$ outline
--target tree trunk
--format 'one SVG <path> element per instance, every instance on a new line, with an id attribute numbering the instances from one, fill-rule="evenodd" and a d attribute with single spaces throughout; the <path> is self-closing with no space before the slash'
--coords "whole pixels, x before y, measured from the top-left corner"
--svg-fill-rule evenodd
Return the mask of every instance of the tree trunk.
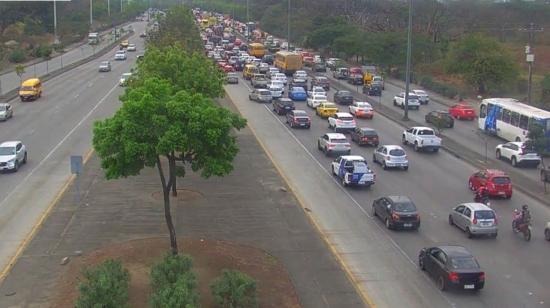
<path id="1" fill-rule="evenodd" d="M 177 185 L 176 166 L 176 161 L 175 154 L 176 153 L 172 152 L 169 158 L 169 173 L 172 184 L 172 196 L 177 196 Z"/>
<path id="2" fill-rule="evenodd" d="M 157 165 L 163 189 L 164 205 L 165 218 L 167 225 L 169 233 L 171 246 L 171 251 L 173 255 L 177 255 L 178 253 L 177 241 L 175 229 L 173 223 L 171 214 L 170 197 L 170 189 L 173 185 L 171 178 L 166 184 L 166 181 L 159 156 L 157 156 Z"/>

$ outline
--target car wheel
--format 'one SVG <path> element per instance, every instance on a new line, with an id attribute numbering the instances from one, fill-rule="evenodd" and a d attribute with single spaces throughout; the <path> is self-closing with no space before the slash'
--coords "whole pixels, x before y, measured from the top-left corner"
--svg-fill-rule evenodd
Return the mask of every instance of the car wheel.
<path id="1" fill-rule="evenodd" d="M 496 153 L 496 159 L 500 160 L 501 158 L 501 154 L 500 150 L 497 150 Z"/>
<path id="2" fill-rule="evenodd" d="M 19 168 L 19 162 L 16 160 L 14 164 L 14 167 L 13 172 L 17 172 Z"/>
<path id="3" fill-rule="evenodd" d="M 496 233 L 491 234 L 491 238 L 495 239 L 496 237 L 497 239 L 498 233 L 499 232 L 494 232 Z"/>
<path id="4" fill-rule="evenodd" d="M 516 157 L 512 157 L 511 162 L 513 167 L 518 167 L 517 161 Z"/>
<path id="5" fill-rule="evenodd" d="M 27 152 L 25 152 L 23 160 L 23 164 L 26 164 L 27 162 Z"/>
<path id="6" fill-rule="evenodd" d="M 385 220 L 385 225 L 387 229 L 392 229 L 392 227 L 389 219 L 387 217 Z"/>
<path id="7" fill-rule="evenodd" d="M 382 167 L 385 171 L 386 170 L 388 169 L 386 164 L 385 161 L 382 161 Z"/>
<path id="8" fill-rule="evenodd" d="M 319 141 L 318 140 L 317 146 L 318 144 L 318 150 L 322 150 L 322 148 Z"/>
<path id="9" fill-rule="evenodd" d="M 440 148 L 436 148 L 432 151 L 435 153 L 438 153 L 439 149 Z"/>
<path id="10" fill-rule="evenodd" d="M 408 170 L 408 166 L 406 166 L 402 168 L 404 169 L 402 170 L 407 171 Z"/>
<path id="11" fill-rule="evenodd" d="M 342 178 L 341 182 L 343 187 L 346 187 L 347 185 L 347 183 L 346 183 L 344 178 Z"/>
<path id="12" fill-rule="evenodd" d="M 447 289 L 446 282 L 445 283 L 445 278 L 443 276 L 439 276 L 437 283 L 439 290 L 444 291 Z"/>
<path id="13" fill-rule="evenodd" d="M 376 217 L 377 216 L 376 209 L 374 205 L 372 205 L 371 208 L 371 213 L 373 217 Z"/>
<path id="14" fill-rule="evenodd" d="M 466 229 L 465 231 L 468 238 L 472 238 L 473 236 L 473 235 L 470 230 L 471 229 L 467 228 Z"/>
<path id="15" fill-rule="evenodd" d="M 454 127 L 454 123 L 450 123 L 452 124 L 449 124 L 449 128 L 453 128 Z"/>
<path id="16" fill-rule="evenodd" d="M 407 145 L 408 143 L 404 134 L 402 137 L 402 143 L 403 145 Z"/>
<path id="17" fill-rule="evenodd" d="M 414 150 L 417 152 L 419 152 L 420 149 L 418 145 L 418 142 L 415 142 L 414 145 Z"/>
<path id="18" fill-rule="evenodd" d="M 425 271 L 425 267 L 423 259 L 420 255 L 418 260 L 419 268 L 423 271 Z"/>
<path id="19" fill-rule="evenodd" d="M 550 229 L 546 229 L 545 232 L 545 239 L 548 241 L 550 241 Z"/>
<path id="20" fill-rule="evenodd" d="M 396 106 L 397 106 L 397 102 L 394 100 L 393 101 L 393 105 Z"/>
<path id="21" fill-rule="evenodd" d="M 448 221 L 449 225 L 454 226 L 454 222 L 452 216 L 453 215 L 449 215 L 448 217 Z"/>
<path id="22" fill-rule="evenodd" d="M 375 154 L 373 154 L 373 159 L 372 157 L 373 163 L 378 163 L 377 159 Z"/>

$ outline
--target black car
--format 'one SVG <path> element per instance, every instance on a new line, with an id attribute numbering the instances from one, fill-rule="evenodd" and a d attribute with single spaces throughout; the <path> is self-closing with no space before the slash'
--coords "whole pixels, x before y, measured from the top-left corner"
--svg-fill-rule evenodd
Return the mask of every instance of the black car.
<path id="1" fill-rule="evenodd" d="M 315 63 L 312 68 L 314 72 L 326 72 L 327 70 L 326 64 L 324 63 Z"/>
<path id="2" fill-rule="evenodd" d="M 363 88 L 363 94 L 365 94 L 371 96 L 381 96 L 382 94 L 382 89 L 380 85 L 376 85 L 372 84 L 370 85 L 364 85 Z"/>
<path id="3" fill-rule="evenodd" d="M 363 83 L 363 76 L 360 74 L 350 74 L 348 78 L 347 79 L 348 83 L 352 84 L 353 85 L 362 85 Z"/>
<path id="4" fill-rule="evenodd" d="M 373 215 L 379 217 L 385 224 L 386 228 L 390 229 L 401 228 L 412 229 L 417 230 L 420 226 L 420 216 L 414 203 L 406 196 L 387 196 L 375 200 L 372 205 L 372 211 Z"/>
<path id="5" fill-rule="evenodd" d="M 304 79 L 296 78 L 298 79 L 293 79 L 288 85 L 289 90 L 293 88 L 294 87 L 301 87 L 305 90 L 307 90 L 307 81 L 308 80 Z"/>
<path id="6" fill-rule="evenodd" d="M 377 133 L 374 129 L 366 127 L 356 127 L 351 133 L 351 139 L 359 145 L 371 145 L 375 147 L 379 146 L 379 138 Z"/>
<path id="7" fill-rule="evenodd" d="M 439 289 L 443 291 L 448 289 L 477 290 L 483 289 L 485 282 L 485 274 L 481 269 L 478 262 L 468 250 L 461 246 L 437 246 L 422 249 L 419 254 L 419 267 L 423 270 L 427 272 L 429 276 L 436 280 Z"/>
<path id="8" fill-rule="evenodd" d="M 334 95 L 334 102 L 338 104 L 347 105 L 349 105 L 353 103 L 353 97 L 350 91 L 344 90 L 338 90 Z"/>
<path id="9" fill-rule="evenodd" d="M 283 115 L 290 111 L 295 109 L 294 102 L 290 99 L 286 98 L 282 98 L 277 100 L 273 100 L 273 111 L 280 115 Z"/>
<path id="10" fill-rule="evenodd" d="M 274 61 L 274 56 L 271 54 L 267 54 L 262 58 L 262 62 L 268 63 L 269 65 L 273 65 Z"/>
<path id="11" fill-rule="evenodd" d="M 454 126 L 454 120 L 452 116 L 446 111 L 442 111 L 438 110 L 436 111 L 432 111 L 425 115 L 425 119 L 426 123 L 430 123 L 435 125 L 436 126 L 451 128 Z"/>

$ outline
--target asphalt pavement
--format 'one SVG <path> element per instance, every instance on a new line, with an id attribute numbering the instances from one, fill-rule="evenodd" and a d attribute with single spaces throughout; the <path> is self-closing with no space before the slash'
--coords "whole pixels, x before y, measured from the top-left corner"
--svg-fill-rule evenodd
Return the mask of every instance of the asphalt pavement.
<path id="1" fill-rule="evenodd" d="M 321 119 L 303 102 L 296 102 L 296 108 L 306 110 L 313 121 L 311 130 L 294 130 L 285 125 L 284 118 L 273 113 L 270 106 L 248 101 L 250 84 L 241 78 L 240 84 L 226 86 L 229 97 L 244 115 L 299 196 L 340 256 L 351 270 L 365 292 L 378 307 L 534 307 L 550 306 L 550 278 L 548 265 L 549 245 L 543 238 L 544 225 L 550 220 L 550 210 L 544 205 L 516 190 L 511 200 L 491 200 L 499 219 L 499 235 L 497 239 L 474 238 L 469 240 L 464 233 L 448 224 L 447 218 L 451 208 L 462 202 L 471 202 L 473 196 L 467 186 L 468 177 L 477 169 L 445 151 L 435 154 L 414 152 L 411 148 L 405 147 L 410 163 L 409 171 L 392 170 L 386 171 L 372 163 L 372 148 L 352 146 L 352 154 L 365 156 L 377 176 L 377 183 L 369 190 L 343 188 L 329 170 L 332 158 L 325 157 L 317 148 L 317 138 L 329 130 L 327 120 Z M 457 244 L 465 246 L 476 256 L 487 276 L 486 288 L 477 294 L 458 292 L 439 292 L 434 284 L 416 265 L 419 250 L 424 247 L 439 244 Z M 406 195 L 414 201 L 421 214 L 422 226 L 418 232 L 387 231 L 381 222 L 370 214 L 372 200 L 385 195 Z M 512 210 L 524 203 L 530 204 L 534 218 L 534 236 L 531 242 L 526 242 L 511 231 Z M 357 120 L 359 126 L 367 126 L 377 129 L 382 144 L 400 144 L 403 128 L 393 121 L 376 114 L 373 120 Z M 347 111 L 347 107 L 340 105 L 340 110 Z M 383 93 L 389 97 L 390 89 Z"/>
<path id="2" fill-rule="evenodd" d="M 135 62 L 136 54 L 143 51 L 143 40 L 137 35 L 146 28 L 146 22 L 137 22 L 132 25 L 136 31 L 129 41 L 137 43 L 138 52 L 128 52 L 128 61 L 113 61 L 115 48 L 100 58 L 73 69 L 44 83 L 44 91 L 42 97 L 35 101 L 21 103 L 18 98 L 9 102 L 14 108 L 13 118 L 0 124 L 0 142 L 11 140 L 21 140 L 27 147 L 29 159 L 27 164 L 21 167 L 17 173 L 0 173 L 0 264 L 5 271 L 11 259 L 17 252 L 46 212 L 53 201 L 66 184 L 70 176 L 70 155 L 78 155 L 85 156 L 91 149 L 91 130 L 94 121 L 111 115 L 119 106 L 118 96 L 123 93 L 123 88 L 118 86 L 118 81 L 122 73 L 127 73 Z M 104 60 L 111 60 L 113 70 L 107 73 L 98 73 L 98 64 Z"/>

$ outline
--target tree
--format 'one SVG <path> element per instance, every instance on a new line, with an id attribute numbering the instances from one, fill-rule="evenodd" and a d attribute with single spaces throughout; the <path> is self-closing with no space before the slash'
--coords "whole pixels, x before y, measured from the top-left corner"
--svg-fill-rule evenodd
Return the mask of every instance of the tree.
<path id="1" fill-rule="evenodd" d="M 222 176 L 233 170 L 232 161 L 238 151 L 235 137 L 231 134 L 232 128 L 241 129 L 247 124 L 244 119 L 224 108 L 215 105 L 212 100 L 199 93 L 192 94 L 184 90 L 174 93 L 172 84 L 168 81 L 152 76 L 130 86 L 125 95 L 121 97 L 123 104 L 113 117 L 95 123 L 94 128 L 93 144 L 101 160 L 101 164 L 108 179 L 138 175 L 144 167 L 154 167 L 158 169 L 163 191 L 165 218 L 170 236 L 171 248 L 174 255 L 178 254 L 176 235 L 172 220 L 169 194 L 177 176 L 184 177 L 187 165 L 195 172 L 200 171 L 203 177 Z M 167 162 L 168 170 L 167 176 L 162 165 Z M 177 166 L 178 160 L 182 165 Z"/>
<path id="2" fill-rule="evenodd" d="M 256 283 L 255 280 L 246 274 L 235 270 L 223 270 L 222 275 L 213 281 L 210 286 L 213 297 L 218 306 L 226 308 L 246 308 L 257 307 Z"/>
<path id="3" fill-rule="evenodd" d="M 545 170 L 546 168 L 544 161 L 545 156 L 550 155 L 550 142 L 548 138 L 545 134 L 544 126 L 536 122 L 530 123 L 529 130 L 527 136 L 528 140 L 526 146 L 530 148 L 536 152 L 541 158 L 541 164 L 542 170 Z M 546 181 L 543 181 L 544 185 L 545 193 L 547 190 Z"/>
<path id="4" fill-rule="evenodd" d="M 20 64 L 19 64 L 15 66 L 15 70 L 16 74 L 19 76 L 21 83 L 22 81 L 22 77 L 25 72 L 25 66 L 24 66 Z"/>
<path id="5" fill-rule="evenodd" d="M 545 104 L 550 104 L 550 74 L 546 74 L 541 82 L 542 96 L 541 94 L 542 100 Z"/>
<path id="6" fill-rule="evenodd" d="M 448 72 L 454 74 L 462 75 L 468 83 L 476 87 L 480 94 L 486 93 L 489 88 L 498 86 L 504 83 L 513 81 L 518 76 L 518 70 L 516 62 L 513 56 L 510 52 L 495 39 L 479 34 L 473 34 L 466 37 L 453 45 L 448 52 L 445 65 Z"/>
<path id="7" fill-rule="evenodd" d="M 190 52 L 196 51 L 198 52 L 203 50 L 203 44 L 195 23 L 195 18 L 190 9 L 185 6 L 176 6 L 167 11 L 166 16 L 159 19 L 159 25 L 158 30 L 152 31 L 148 40 L 149 46 L 154 46 L 161 48 L 172 46 L 176 44 Z"/>

